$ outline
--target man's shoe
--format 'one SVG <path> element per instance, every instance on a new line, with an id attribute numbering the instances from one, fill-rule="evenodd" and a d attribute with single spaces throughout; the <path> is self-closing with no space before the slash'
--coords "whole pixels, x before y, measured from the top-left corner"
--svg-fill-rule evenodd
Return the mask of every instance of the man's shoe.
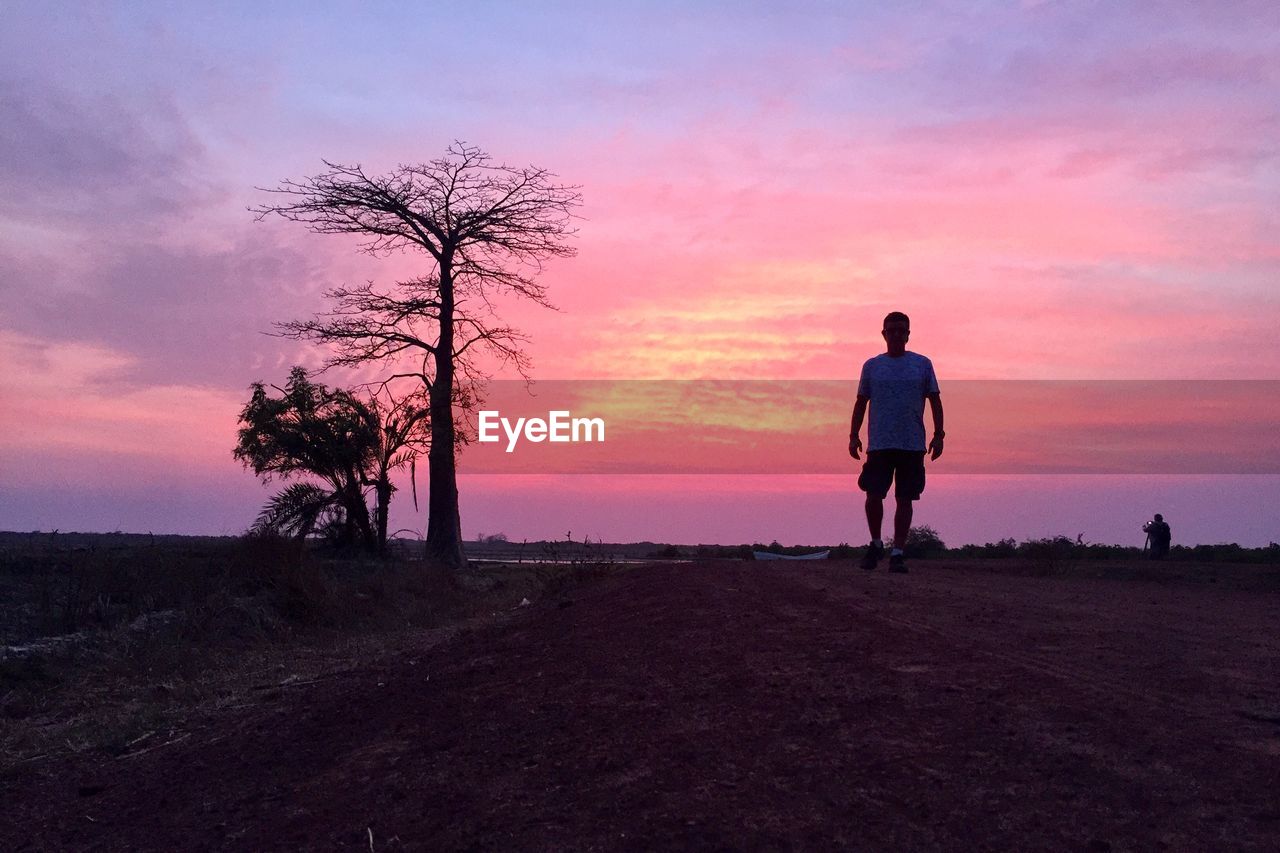
<path id="1" fill-rule="evenodd" d="M 868 545 L 860 562 L 860 567 L 865 570 L 874 570 L 879 560 L 884 554 L 884 546 L 873 542 Z"/>
<path id="2" fill-rule="evenodd" d="M 891 554 L 889 562 L 889 571 L 896 573 L 907 573 L 908 571 L 905 561 L 905 554 Z"/>

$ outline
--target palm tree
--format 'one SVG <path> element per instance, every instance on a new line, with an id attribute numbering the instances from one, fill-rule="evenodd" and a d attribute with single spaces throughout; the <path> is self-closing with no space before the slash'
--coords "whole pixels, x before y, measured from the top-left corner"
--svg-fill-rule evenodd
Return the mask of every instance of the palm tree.
<path id="1" fill-rule="evenodd" d="M 385 547 L 387 514 L 391 493 L 390 472 L 401 465 L 410 464 L 427 445 L 425 427 L 430 409 L 423 400 L 413 397 L 381 403 L 375 395 L 365 401 L 349 390 L 327 388 L 309 380 L 304 369 L 295 366 L 280 398 L 269 396 L 263 383 L 253 383 L 251 399 L 240 415 L 241 426 L 234 455 L 264 480 L 308 476 L 317 479 L 294 483 L 267 502 L 252 529 L 262 532 L 272 530 L 300 537 L 310 535 L 326 512 L 339 526 L 339 542 L 361 544 L 373 551 Z M 364 491 L 373 487 L 376 497 L 375 520 L 371 518 Z"/>
<path id="2" fill-rule="evenodd" d="M 385 549 L 390 499 L 395 487 L 390 482 L 390 472 L 406 465 L 410 466 L 416 487 L 416 457 L 430 447 L 428 427 L 430 413 L 429 402 L 423 394 L 414 394 L 398 400 L 392 397 L 385 383 L 380 390 L 388 396 L 385 403 L 375 394 L 366 401 L 353 399 L 353 403 L 376 440 L 370 456 L 370 476 L 364 480 L 364 485 L 373 487 L 375 496 L 375 510 L 374 525 L 379 550 Z"/>

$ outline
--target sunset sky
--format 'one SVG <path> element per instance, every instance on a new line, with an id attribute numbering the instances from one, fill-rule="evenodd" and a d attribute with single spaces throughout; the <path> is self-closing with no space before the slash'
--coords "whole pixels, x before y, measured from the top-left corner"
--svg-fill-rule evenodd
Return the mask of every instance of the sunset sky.
<path id="1" fill-rule="evenodd" d="M 1280 5 L 1273 2 L 789 3 L 513 3 L 435 3 L 3 4 L 0 16 L 0 528 L 238 534 L 272 492 L 232 459 L 237 415 L 254 380 L 283 384 L 291 364 L 323 361 L 315 347 L 267 336 L 274 322 L 312 316 L 326 287 L 421 274 L 422 258 L 368 259 L 349 240 L 250 215 L 262 188 L 322 171 L 322 158 L 378 171 L 439 156 L 462 139 L 513 165 L 543 165 L 583 190 L 575 257 L 550 263 L 541 277 L 559 311 L 500 301 L 501 316 L 530 335 L 534 379 L 855 380 L 862 360 L 883 350 L 879 322 L 890 309 L 911 314 L 913 348 L 934 360 L 944 398 L 951 380 L 1280 380 Z M 701 542 L 862 542 L 867 538 L 853 474 L 721 476 L 467 475 L 460 479 L 463 534 Z M 1280 475 L 1101 473 L 1084 476 L 949 472 L 944 454 L 916 513 L 950 544 L 1062 533 L 1141 545 L 1141 521 L 1163 511 L 1178 542 L 1280 542 Z M 1199 430 L 1202 448 L 1254 453 L 1276 471 L 1280 435 L 1237 430 L 1239 415 L 1185 394 L 1151 402 L 1142 423 Z M 1004 450 L 1020 459 L 1053 449 L 1059 435 L 985 411 L 948 410 L 949 452 Z M 424 528 L 405 489 L 394 503 L 392 528 Z M 846 410 L 794 414 L 793 423 L 846 419 Z M 1065 408 L 1065 421 L 1108 414 Z"/>

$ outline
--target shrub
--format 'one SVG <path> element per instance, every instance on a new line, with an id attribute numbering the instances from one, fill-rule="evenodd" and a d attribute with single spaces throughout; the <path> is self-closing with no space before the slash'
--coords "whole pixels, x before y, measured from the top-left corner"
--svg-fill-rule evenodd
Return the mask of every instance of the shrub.
<path id="1" fill-rule="evenodd" d="M 927 525 L 910 527 L 905 550 L 909 556 L 926 557 L 937 556 L 945 553 L 947 549 L 944 542 L 940 538 L 936 530 Z"/>
<path id="2" fill-rule="evenodd" d="M 1018 554 L 1030 561 L 1039 574 L 1048 575 L 1059 574 L 1073 565 L 1075 561 L 1087 551 L 1088 546 L 1083 540 L 1083 533 L 1074 540 L 1064 535 L 1025 541 L 1018 546 Z"/>

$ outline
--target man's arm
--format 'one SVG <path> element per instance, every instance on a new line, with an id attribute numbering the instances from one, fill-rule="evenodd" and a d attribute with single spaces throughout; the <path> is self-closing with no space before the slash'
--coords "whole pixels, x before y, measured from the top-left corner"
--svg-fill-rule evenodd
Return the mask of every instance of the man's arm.
<path id="1" fill-rule="evenodd" d="M 862 442 L 859 436 L 868 403 L 868 397 L 859 394 L 856 400 L 852 415 L 849 446 L 849 453 L 855 459 L 860 459 L 859 451 L 862 447 Z"/>
<path id="2" fill-rule="evenodd" d="M 934 434 L 929 445 L 931 461 L 937 459 L 943 454 L 943 440 L 945 436 L 943 409 L 939 392 L 927 395 L 930 406 L 934 429 Z"/>

